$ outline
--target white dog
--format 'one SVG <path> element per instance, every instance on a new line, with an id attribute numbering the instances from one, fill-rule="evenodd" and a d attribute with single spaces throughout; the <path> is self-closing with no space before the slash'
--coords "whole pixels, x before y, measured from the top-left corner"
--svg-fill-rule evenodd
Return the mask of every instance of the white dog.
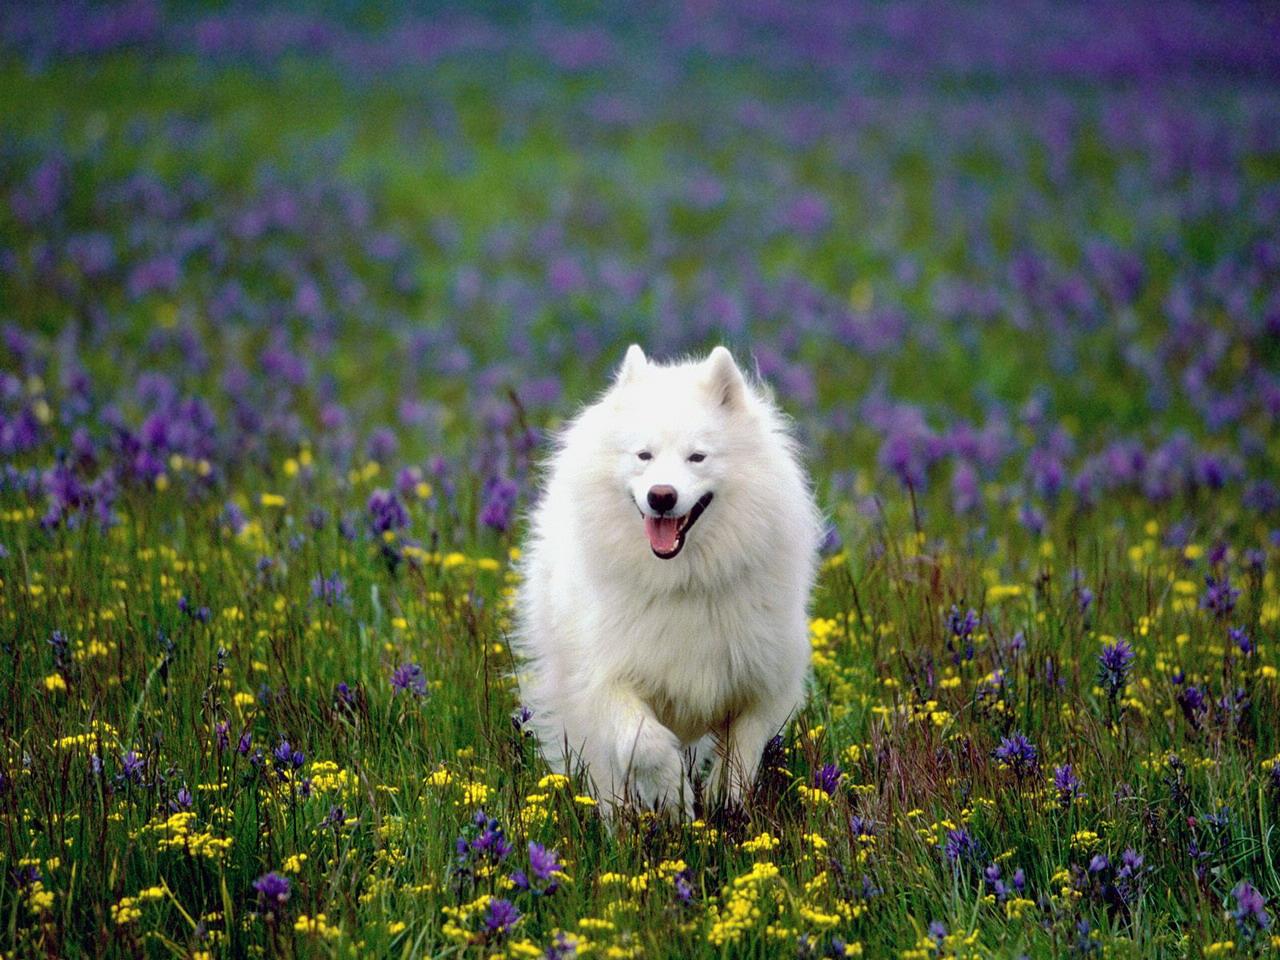
<path id="1" fill-rule="evenodd" d="M 611 805 L 632 799 L 656 808 L 668 804 L 693 809 L 685 759 L 696 765 L 714 755 L 709 785 L 736 800 L 752 785 L 763 749 L 803 702 L 810 655 L 806 611 L 821 533 L 820 516 L 785 423 L 766 390 L 745 378 L 726 349 L 717 347 L 704 362 L 653 364 L 633 344 L 610 390 L 563 429 L 550 462 L 544 495 L 533 512 L 518 600 L 516 648 L 527 660 L 520 684 L 544 753 L 554 767 L 567 773 L 584 767 L 595 795 Z"/>

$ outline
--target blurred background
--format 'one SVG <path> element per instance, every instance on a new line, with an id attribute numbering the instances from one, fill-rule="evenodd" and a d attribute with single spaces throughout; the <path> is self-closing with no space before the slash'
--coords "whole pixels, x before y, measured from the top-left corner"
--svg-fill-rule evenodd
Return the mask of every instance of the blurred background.
<path id="1" fill-rule="evenodd" d="M 0 444 L 7 484 L 49 504 L 47 522 L 111 512 L 125 488 L 179 480 L 195 496 L 223 497 L 237 472 L 278 472 L 280 459 L 306 445 L 341 469 L 375 461 L 458 494 L 453 540 L 485 527 L 502 533 L 528 495 L 530 463 L 545 430 L 593 394 L 631 340 L 664 358 L 726 342 L 768 378 L 799 422 L 827 500 L 842 523 L 867 507 L 864 496 L 908 491 L 948 514 L 1008 510 L 1034 532 L 1053 514 L 1132 497 L 1158 507 L 1227 490 L 1225 520 L 1275 516 L 1275 421 L 1280 412 L 1280 12 L 1267 3 L 803 3 L 749 2 L 504 4 L 6 5 L 0 39 L 0 314 L 5 336 Z"/>

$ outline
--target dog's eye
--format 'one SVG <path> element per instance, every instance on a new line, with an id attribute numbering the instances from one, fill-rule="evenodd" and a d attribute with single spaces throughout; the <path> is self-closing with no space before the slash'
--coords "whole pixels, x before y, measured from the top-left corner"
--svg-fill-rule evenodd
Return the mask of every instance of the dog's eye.
<path id="1" fill-rule="evenodd" d="M 702 462 L 706 459 L 706 455 L 702 453 L 693 453 L 687 458 L 689 462 L 696 463 Z"/>
<path id="2" fill-rule="evenodd" d="M 637 455 L 638 459 L 642 461 L 648 461 L 652 459 L 652 453 L 648 451 L 640 451 Z"/>

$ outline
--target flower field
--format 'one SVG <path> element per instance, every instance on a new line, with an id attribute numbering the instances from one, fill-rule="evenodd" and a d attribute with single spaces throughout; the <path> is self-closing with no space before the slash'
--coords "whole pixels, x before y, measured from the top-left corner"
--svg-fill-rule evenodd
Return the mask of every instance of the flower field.
<path id="1" fill-rule="evenodd" d="M 949 957 L 1263 957 L 1280 946 L 1280 14 L 1266 5 L 1138 1 L 1111 9 L 1053 2 L 576 4 L 288 5 L 272 9 L 13 4 L 0 11 L 0 604 L 0 948 L 3 957 Z M 682 822 L 633 811 L 608 825 L 582 783 L 549 773 L 527 732 L 508 641 L 519 544 L 553 429 L 606 383 L 631 341 L 665 359 L 724 343 L 756 364 L 794 420 L 830 526 L 811 622 L 814 685 L 807 709 L 769 748 L 749 804 Z"/>

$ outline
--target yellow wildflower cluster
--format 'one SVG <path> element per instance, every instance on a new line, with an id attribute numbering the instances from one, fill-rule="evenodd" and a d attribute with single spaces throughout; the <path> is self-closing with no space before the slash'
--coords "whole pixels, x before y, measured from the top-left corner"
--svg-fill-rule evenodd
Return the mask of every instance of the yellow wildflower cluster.
<path id="1" fill-rule="evenodd" d="M 783 892 L 773 883 L 779 875 L 778 866 L 767 862 L 758 862 L 746 873 L 734 879 L 723 891 L 723 903 L 710 905 L 708 912 L 711 924 L 706 936 L 707 942 L 718 948 L 739 943 L 748 932 L 757 927 L 766 916 L 775 914 Z"/>
<path id="2" fill-rule="evenodd" d="M 141 891 L 135 896 L 122 897 L 119 902 L 113 905 L 111 909 L 113 922 L 117 925 L 124 925 L 135 921 L 141 918 L 142 914 L 141 905 L 147 902 L 163 899 L 166 895 L 166 889 L 161 886 L 154 886 Z"/>
<path id="3" fill-rule="evenodd" d="M 294 932 L 326 939 L 337 939 L 341 934 L 340 928 L 329 923 L 325 913 L 318 913 L 313 916 L 300 915 L 294 923 Z"/>
<path id="4" fill-rule="evenodd" d="M 162 822 L 145 825 L 139 832 L 158 834 L 157 847 L 161 850 L 180 850 L 192 856 L 216 860 L 221 859 L 231 848 L 233 841 L 229 838 L 218 837 L 206 830 L 193 830 L 197 814 L 189 811 L 183 811 L 172 815 Z"/>
<path id="5" fill-rule="evenodd" d="M 309 774 L 312 790 L 324 794 L 332 793 L 347 796 L 354 794 L 359 787 L 355 776 L 332 761 L 315 761 L 310 765 Z"/>

